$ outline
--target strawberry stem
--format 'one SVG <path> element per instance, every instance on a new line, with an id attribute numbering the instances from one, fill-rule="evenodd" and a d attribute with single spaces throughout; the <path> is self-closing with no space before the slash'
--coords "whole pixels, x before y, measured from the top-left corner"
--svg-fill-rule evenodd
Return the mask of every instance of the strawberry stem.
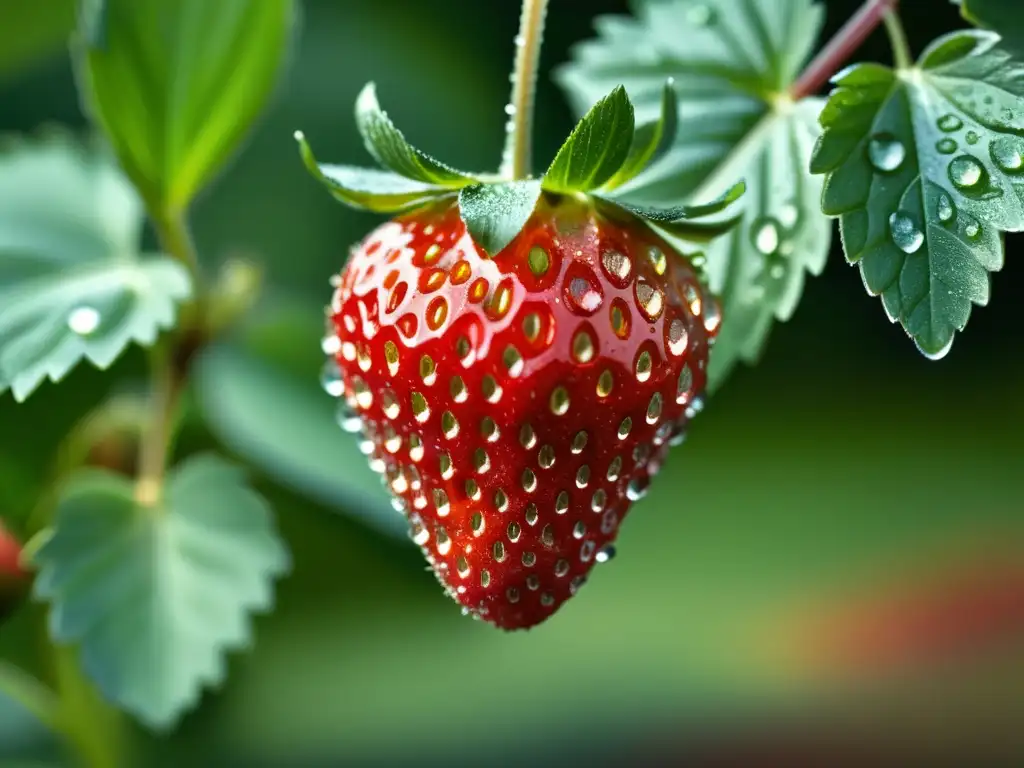
<path id="1" fill-rule="evenodd" d="M 519 32 L 516 38 L 516 58 L 512 77 L 513 87 L 510 101 L 506 108 L 509 118 L 506 127 L 506 141 L 500 176 L 513 180 L 527 179 L 531 174 L 532 130 L 535 90 L 540 50 L 543 36 L 548 0 L 523 0 Z"/>
<path id="2" fill-rule="evenodd" d="M 806 68 L 791 89 L 790 94 L 794 101 L 816 93 L 840 68 L 878 26 L 884 21 L 888 24 L 898 5 L 898 0 L 866 0 L 857 12 L 849 19 Z M 900 58 L 900 52 L 897 48 L 897 64 L 902 68 L 905 64 Z"/>

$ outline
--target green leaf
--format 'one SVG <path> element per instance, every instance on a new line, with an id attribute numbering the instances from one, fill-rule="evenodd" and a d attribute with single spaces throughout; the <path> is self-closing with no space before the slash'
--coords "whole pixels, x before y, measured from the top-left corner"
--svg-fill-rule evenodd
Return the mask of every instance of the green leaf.
<path id="1" fill-rule="evenodd" d="M 541 184 L 537 181 L 530 180 L 495 184 L 482 184 L 464 188 L 459 195 L 460 215 L 473 239 L 490 255 L 494 256 L 506 247 L 520 232 L 533 213 L 541 191 Z"/>
<path id="2" fill-rule="evenodd" d="M 318 384 L 318 375 L 325 358 L 317 345 L 296 349 L 295 338 L 314 338 L 323 331 L 322 307 L 313 303 L 273 302 L 260 307 L 258 322 L 253 320 L 238 343 L 211 346 L 196 362 L 194 380 L 205 423 L 226 446 L 281 484 L 331 508 L 340 509 L 376 529 L 407 540 L 408 525 L 403 517 L 390 508 L 389 497 L 357 448 L 359 442 L 339 428 L 336 413 L 338 401 L 328 396 Z M 252 413 L 262 413 L 261 419 L 252 419 Z"/>
<path id="3" fill-rule="evenodd" d="M 686 205 L 664 208 L 638 205 L 612 198 L 599 198 L 610 204 L 618 206 L 645 220 L 650 224 L 671 235 L 695 243 L 708 243 L 732 230 L 742 216 L 736 216 L 728 219 L 708 222 L 701 220 L 725 210 L 743 195 L 745 190 L 745 182 L 740 182 L 711 202 L 695 205 Z"/>
<path id="4" fill-rule="evenodd" d="M 820 130 L 816 120 L 821 101 L 808 98 L 795 103 L 786 94 L 814 50 L 824 13 L 821 4 L 808 0 L 666 0 L 636 3 L 637 17 L 601 17 L 597 24 L 599 37 L 575 48 L 573 61 L 556 75 L 578 113 L 618 82 L 626 86 L 640 121 L 647 121 L 662 108 L 665 77 L 673 76 L 680 101 L 675 144 L 663 158 L 616 191 L 616 199 L 640 206 L 671 207 L 684 202 L 705 200 L 724 191 L 742 177 L 747 183 L 743 218 L 728 236 L 719 238 L 707 248 L 707 270 L 713 291 L 721 297 L 724 318 L 709 365 L 710 386 L 718 388 L 739 361 L 756 362 L 775 321 L 791 318 L 802 292 L 806 273 L 819 274 L 824 267 L 830 246 L 831 224 L 819 211 L 821 181 L 807 172 L 811 152 Z"/>
<path id="5" fill-rule="evenodd" d="M 84 357 L 100 368 L 107 368 L 130 343 L 153 344 L 160 330 L 174 325 L 177 304 L 191 295 L 189 273 L 177 262 L 159 255 L 139 255 L 143 218 L 137 194 L 105 154 L 84 149 L 66 138 L 54 137 L 50 140 L 16 145 L 0 157 L 0 392 L 10 388 L 18 401 L 24 400 L 45 378 L 58 382 Z"/>
<path id="6" fill-rule="evenodd" d="M 80 87 L 93 118 L 102 125 L 126 171 L 151 206 L 162 211 L 182 210 L 235 152 L 270 97 L 291 40 L 297 12 L 294 0 L 216 0 L 107 0 L 104 33 L 97 46 L 89 43 L 92 31 L 86 28 L 76 46 Z"/>
<path id="7" fill-rule="evenodd" d="M 901 74 L 876 65 L 853 67 L 836 78 L 836 87 L 821 117 L 824 133 L 815 152 L 812 171 L 827 174 L 821 207 L 829 215 L 839 216 L 848 261 L 859 265 L 867 290 L 880 297 L 890 318 L 901 323 L 923 353 L 934 359 L 948 353 L 956 332 L 964 329 L 973 304 L 985 305 L 989 298 L 989 272 L 1000 269 L 1004 260 L 1001 232 L 1024 230 L 1024 67 L 997 46 L 999 36 L 988 32 L 956 32 L 938 39 L 926 50 L 916 68 Z"/>
<path id="8" fill-rule="evenodd" d="M 0 14 L 0 79 L 5 79 L 48 57 L 66 53 L 67 38 L 74 26 L 76 0 L 48 0 L 44 2 L 3 2 Z"/>
<path id="9" fill-rule="evenodd" d="M 451 188 L 418 182 L 392 172 L 339 165 L 319 164 L 303 133 L 298 130 L 295 135 L 304 164 L 311 174 L 327 188 L 336 199 L 350 207 L 384 213 L 394 213 L 418 206 L 442 196 L 455 194 Z"/>
<path id="10" fill-rule="evenodd" d="M 375 85 L 369 82 L 361 92 L 356 103 L 356 122 L 368 152 L 384 167 L 408 179 L 426 184 L 448 187 L 457 189 L 478 182 L 475 178 L 444 164 L 409 144 L 402 133 L 396 128 L 378 103 Z"/>
<path id="11" fill-rule="evenodd" d="M 656 162 L 670 150 L 675 141 L 678 124 L 678 100 L 673 79 L 669 78 L 665 84 L 662 96 L 661 110 L 657 119 L 641 124 L 636 127 L 628 157 L 622 166 L 602 188 L 612 190 L 626 183 L 635 177 L 648 166 Z"/>
<path id="12" fill-rule="evenodd" d="M 629 157 L 634 133 L 634 109 L 623 86 L 618 86 L 595 104 L 580 121 L 556 155 L 542 180 L 544 189 L 556 192 L 584 192 L 600 188 L 617 173 Z"/>
<path id="13" fill-rule="evenodd" d="M 221 684 L 225 675 L 225 653 L 251 644 L 250 613 L 267 611 L 273 603 L 272 581 L 289 571 L 289 554 L 276 532 L 268 504 L 246 485 L 240 469 L 211 454 L 190 458 L 169 476 L 161 502 L 150 507 L 136 501 L 129 479 L 104 471 L 83 472 L 70 483 L 56 511 L 53 536 L 35 556 L 40 568 L 35 587 L 37 596 L 51 602 L 50 631 L 56 642 L 79 645 L 83 667 L 108 699 L 137 716 L 151 728 L 167 729 L 196 704 L 203 687 Z"/>
<path id="14" fill-rule="evenodd" d="M 1021 11 L 1021 6 L 1018 0 L 965 0 L 961 5 L 961 12 L 964 18 L 974 24 L 996 32 L 1003 38 L 1003 46 L 1019 55 L 1024 52 L 1024 15 Z"/>

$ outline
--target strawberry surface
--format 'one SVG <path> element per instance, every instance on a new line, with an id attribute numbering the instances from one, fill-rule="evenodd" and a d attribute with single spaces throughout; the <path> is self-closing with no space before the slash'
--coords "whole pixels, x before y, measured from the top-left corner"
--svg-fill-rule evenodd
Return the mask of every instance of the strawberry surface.
<path id="1" fill-rule="evenodd" d="M 328 386 L 343 397 L 340 420 L 347 429 L 363 433 L 362 448 L 410 522 L 410 530 L 446 591 L 469 612 L 504 629 L 528 628 L 543 621 L 580 588 L 594 564 L 612 557 L 612 544 L 632 503 L 643 496 L 670 443 L 681 440 L 690 417 L 700 408 L 709 349 L 720 322 L 719 308 L 689 263 L 641 221 L 628 215 L 611 219 L 580 198 L 545 194 L 519 235 L 492 259 L 469 236 L 456 204 L 445 202 L 399 217 L 373 231 L 354 252 L 335 285 L 325 350 L 332 357 L 325 372 Z"/>

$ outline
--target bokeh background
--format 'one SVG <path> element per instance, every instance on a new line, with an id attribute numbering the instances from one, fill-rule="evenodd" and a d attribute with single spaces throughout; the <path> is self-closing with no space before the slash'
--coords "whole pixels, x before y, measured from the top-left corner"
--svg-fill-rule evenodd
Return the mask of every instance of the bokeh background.
<path id="1" fill-rule="evenodd" d="M 618 557 L 549 623 L 526 634 L 506 635 L 460 616 L 423 565 L 354 447 L 333 423 L 333 404 L 317 387 L 322 309 L 349 245 L 380 220 L 334 204 L 301 168 L 290 133 L 301 126 L 325 159 L 360 163 L 365 156 L 352 121 L 352 104 L 360 86 L 373 78 L 386 108 L 416 144 L 459 167 L 491 169 L 499 159 L 518 4 L 513 0 L 306 0 L 303 29 L 291 68 L 270 110 L 242 154 L 194 208 L 199 250 L 211 268 L 226 257 L 243 254 L 264 264 L 267 292 L 256 322 L 228 346 L 212 351 L 199 369 L 194 407 L 178 454 L 214 444 L 252 465 L 256 482 L 273 504 L 297 565 L 280 587 L 276 613 L 258 620 L 253 652 L 232 657 L 228 686 L 209 695 L 171 738 L 139 734 L 138 765 L 268 766 L 573 764 L 872 765 L 927 750 L 979 766 L 1013 755 L 1024 764 L 1024 376 L 1024 273 L 1020 236 L 1007 239 L 1007 267 L 995 277 L 992 307 L 977 310 L 946 360 L 928 363 L 884 314 L 835 245 L 825 276 L 810 282 L 795 319 L 775 330 L 762 364 L 740 370 L 710 403 L 620 535 Z M 70 0 L 0 0 L 0 132 L 33 132 L 53 123 L 85 128 L 63 42 L 73 14 Z M 83 365 L 61 386 L 46 385 L 23 406 L 0 396 L 0 516 L 16 519 L 32 507 L 59 439 L 91 406 L 142 374 L 142 354 L 132 351 L 106 376 Z M 546 161 L 573 125 L 568 106 L 547 75 L 591 29 L 594 14 L 626 11 L 624 0 L 552 0 L 538 108 L 537 157 Z M 57 755 L 50 736 L 12 703 L 0 699 L 0 765 Z M 904 14 L 914 50 L 962 23 L 949 3 L 905 3 Z M 0 653 L 32 662 L 34 626 L 25 613 L 0 627 Z M 827 36 L 853 11 L 855 0 L 828 0 Z M 876 34 L 859 55 L 888 62 L 885 35 Z"/>

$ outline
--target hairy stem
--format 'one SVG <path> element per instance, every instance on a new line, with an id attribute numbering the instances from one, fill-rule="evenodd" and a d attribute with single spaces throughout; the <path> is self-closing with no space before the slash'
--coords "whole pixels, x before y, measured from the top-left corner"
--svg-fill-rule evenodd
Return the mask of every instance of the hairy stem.
<path id="1" fill-rule="evenodd" d="M 516 38 L 516 57 L 513 75 L 513 89 L 508 107 L 509 117 L 501 174 L 505 178 L 516 180 L 528 178 L 531 172 L 532 128 L 535 90 L 540 50 L 543 37 L 548 0 L 523 0 L 519 33 Z"/>
<path id="2" fill-rule="evenodd" d="M 912 68 L 913 61 L 905 32 L 895 8 L 890 7 L 884 15 L 883 19 L 893 53 L 894 61 L 897 69 L 904 70 Z"/>
<path id="3" fill-rule="evenodd" d="M 141 504 L 153 506 L 160 498 L 181 394 L 186 384 L 188 363 L 194 350 L 190 341 L 195 330 L 201 326 L 201 319 L 205 311 L 205 293 L 199 269 L 197 256 L 185 216 L 181 214 L 154 216 L 154 221 L 162 246 L 167 253 L 188 267 L 192 276 L 196 298 L 183 308 L 180 326 L 165 342 L 156 344 L 150 351 L 151 388 L 149 424 L 141 434 L 135 499 Z"/>
<path id="4" fill-rule="evenodd" d="M 791 88 L 791 96 L 795 100 L 814 94 L 830 79 L 878 26 L 884 22 L 888 25 L 888 18 L 895 15 L 895 9 L 898 5 L 898 0 L 866 0 L 858 10 L 825 46 L 806 68 Z M 897 63 L 900 67 L 904 66 L 899 60 L 900 52 L 896 51 Z"/>

